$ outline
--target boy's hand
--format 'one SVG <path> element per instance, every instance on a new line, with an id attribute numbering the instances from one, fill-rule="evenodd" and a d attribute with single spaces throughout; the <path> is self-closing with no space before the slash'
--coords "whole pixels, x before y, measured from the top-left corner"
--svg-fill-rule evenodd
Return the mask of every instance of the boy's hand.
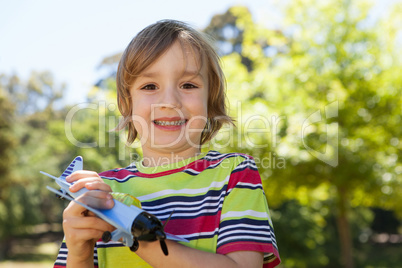
<path id="1" fill-rule="evenodd" d="M 81 200 L 85 204 L 91 207 L 99 209 L 109 209 L 114 206 L 113 197 L 109 194 L 112 190 L 110 186 L 105 183 L 96 172 L 84 170 L 79 170 L 66 177 L 66 181 L 70 183 L 75 183 L 68 189 L 72 192 L 76 192 L 83 188 L 90 190 L 97 190 L 97 192 L 93 191 L 93 192 L 85 194 Z"/>
<path id="2" fill-rule="evenodd" d="M 67 265 L 73 267 L 93 265 L 93 252 L 95 244 L 106 230 L 111 232 L 116 228 L 96 216 L 75 202 L 71 202 L 64 211 L 63 216 L 63 228 L 68 249 Z M 77 171 L 66 178 L 67 182 L 76 182 L 70 187 L 70 191 L 75 192 L 85 187 L 90 190 L 76 199 L 94 208 L 103 209 L 111 209 L 114 205 L 113 199 L 110 194 L 111 190 L 110 186 L 104 183 L 96 172 L 88 171 Z"/>

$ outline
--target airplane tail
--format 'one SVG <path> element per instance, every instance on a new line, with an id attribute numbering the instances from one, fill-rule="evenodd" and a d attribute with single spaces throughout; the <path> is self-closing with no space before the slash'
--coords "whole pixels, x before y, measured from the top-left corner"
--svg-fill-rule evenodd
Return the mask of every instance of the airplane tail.
<path id="1" fill-rule="evenodd" d="M 84 169 L 83 168 L 83 159 L 81 156 L 77 156 L 70 164 L 62 174 L 60 177 L 56 177 L 45 172 L 41 171 L 39 172 L 49 177 L 54 179 L 59 186 L 61 187 L 60 192 L 62 192 L 57 194 L 63 197 L 68 194 L 73 195 L 71 196 L 75 197 L 82 194 L 83 192 L 87 191 L 86 189 L 82 189 L 77 192 L 73 194 L 71 194 L 68 190 L 72 183 L 68 183 L 66 180 L 66 177 L 76 171 Z"/>
<path id="2" fill-rule="evenodd" d="M 83 168 L 83 159 L 81 156 L 77 156 L 70 164 L 62 174 L 60 177 L 60 178 L 65 180 L 66 177 L 76 171 L 84 169 Z"/>

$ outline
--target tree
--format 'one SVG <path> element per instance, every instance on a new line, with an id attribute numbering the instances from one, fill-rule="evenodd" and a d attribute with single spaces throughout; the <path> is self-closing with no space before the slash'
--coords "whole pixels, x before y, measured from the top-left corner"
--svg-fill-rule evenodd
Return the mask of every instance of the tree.
<path id="1" fill-rule="evenodd" d="M 54 115 L 52 105 L 61 95 L 61 89 L 53 90 L 53 83 L 51 74 L 47 72 L 39 73 L 33 72 L 28 82 L 22 82 L 17 75 L 8 76 L 4 74 L 0 76 L 1 132 L 0 136 L 1 144 L 0 155 L 1 159 L 0 184 L 0 236 L 1 240 L 0 249 L 0 255 L 1 259 L 9 254 L 11 248 L 9 243 L 14 236 L 24 234 L 30 225 L 47 222 L 51 219 L 50 213 L 44 213 L 50 202 L 46 202 L 46 193 L 42 195 L 44 186 L 38 178 L 39 169 L 52 161 L 43 161 L 41 153 L 46 150 L 46 142 L 53 140 L 46 138 L 47 123 Z"/>
<path id="2" fill-rule="evenodd" d="M 360 207 L 379 207 L 401 211 L 401 156 L 400 127 L 401 101 L 401 79 L 398 74 L 402 68 L 396 38 L 401 21 L 395 16 L 389 16 L 382 28 L 370 24 L 368 16 L 371 6 L 362 1 L 293 1 L 284 8 L 286 26 L 280 31 L 269 31 L 263 36 L 245 8 L 233 7 L 220 18 L 228 18 L 227 24 L 239 30 L 230 30 L 243 38 L 228 39 L 237 44 L 241 42 L 241 53 L 250 53 L 251 63 L 244 63 L 243 56 L 235 53 L 224 56 L 225 72 L 228 78 L 229 96 L 234 111 L 238 116 L 238 132 L 244 137 L 239 139 L 236 133 L 230 137 L 223 135 L 217 137 L 218 144 L 228 144 L 228 139 L 232 138 L 234 146 L 243 151 L 248 151 L 259 160 L 261 175 L 270 179 L 263 181 L 270 204 L 276 206 L 287 200 L 297 199 L 303 206 L 321 208 L 332 212 L 335 217 L 344 267 L 354 267 L 350 226 L 351 212 Z M 227 27 L 225 20 L 220 20 L 221 30 L 215 29 L 208 31 L 219 35 Z M 270 45 L 270 40 L 281 40 L 273 45 L 266 47 L 257 44 L 263 39 Z M 317 223 L 324 227 L 326 220 L 319 216 Z M 329 259 L 323 259 L 321 265 L 328 264 Z M 280 39 L 276 33 L 284 33 Z M 394 7 L 395 13 L 401 7 Z"/>
<path id="3" fill-rule="evenodd" d="M 0 131 L 0 157 L 1 155 L 0 164 L 0 172 L 1 176 L 0 183 L 2 189 L 6 183 L 7 179 L 6 178 L 10 171 L 9 168 L 12 161 L 11 152 L 15 145 L 14 137 L 13 139 L 12 134 L 12 123 L 14 118 L 13 115 L 15 107 L 8 99 L 8 95 L 5 90 L 2 84 L 2 80 L 4 79 L 4 76 L 0 76 Z"/>
<path id="4" fill-rule="evenodd" d="M 9 100 L 3 85 L 4 76 L 0 76 L 0 222 L 0 226 L 4 225 L 7 219 L 7 208 L 6 199 L 8 186 L 11 184 L 11 171 L 10 167 L 14 162 L 16 160 L 12 158 L 12 153 L 15 148 L 15 139 L 12 134 L 12 126 L 13 118 L 14 106 Z M 3 256 L 5 249 L 4 244 L 0 246 L 0 260 Z M 5 237 L 6 230 L 4 228 L 0 228 L 0 238 Z"/>
<path id="5" fill-rule="evenodd" d="M 254 24 L 250 11 L 245 7 L 236 7 L 236 6 L 227 10 L 226 13 L 214 15 L 209 25 L 204 30 L 204 32 L 213 37 L 221 56 L 229 55 L 234 53 L 240 56 L 242 64 L 246 67 L 249 72 L 253 70 L 260 61 L 261 51 L 265 53 L 272 47 L 283 44 L 285 38 L 281 31 L 271 30 L 257 24 Z"/>
<path id="6" fill-rule="evenodd" d="M 282 73 L 277 82 L 282 85 L 289 84 L 289 92 L 301 88 L 308 94 L 301 105 L 297 105 L 297 101 L 293 102 L 298 111 L 314 111 L 314 107 L 322 107 L 327 103 L 334 101 L 339 103 L 337 119 L 340 128 L 331 135 L 337 135 L 340 143 L 329 144 L 331 132 L 325 133 L 329 119 L 316 124 L 317 130 L 302 137 L 317 151 L 321 151 L 326 141 L 327 150 L 334 152 L 338 150 L 338 165 L 323 165 L 318 158 L 300 159 L 293 170 L 293 176 L 302 175 L 310 177 L 310 185 L 325 185 L 334 190 L 335 209 L 343 262 L 346 267 L 353 267 L 351 235 L 349 229 L 350 207 L 365 206 L 377 206 L 401 211 L 400 188 L 401 176 L 393 172 L 400 164 L 400 148 L 395 139 L 402 134 L 398 123 L 401 112 L 400 77 L 395 75 L 402 66 L 396 62 L 390 65 L 384 65 L 384 59 L 393 55 L 397 50 L 384 43 L 383 35 L 387 36 L 390 32 L 380 33 L 382 29 L 367 26 L 370 6 L 362 1 L 343 1 L 323 4 L 313 1 L 309 2 L 292 2 L 288 10 L 289 24 L 296 28 L 289 49 L 289 53 L 280 57 L 283 64 L 278 65 Z M 306 152 L 310 148 L 300 148 L 300 153 Z M 387 42 L 396 43 L 389 35 Z M 324 136 L 323 143 L 318 140 Z M 304 13 L 299 11 L 305 7 Z"/>

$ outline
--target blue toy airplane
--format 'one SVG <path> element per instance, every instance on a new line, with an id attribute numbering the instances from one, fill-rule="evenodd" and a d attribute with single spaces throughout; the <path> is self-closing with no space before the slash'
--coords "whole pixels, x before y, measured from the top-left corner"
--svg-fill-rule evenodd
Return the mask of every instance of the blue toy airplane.
<path id="1" fill-rule="evenodd" d="M 76 171 L 83 169 L 83 159 L 81 156 L 77 156 L 62 174 L 60 177 L 56 177 L 42 171 L 39 171 L 43 174 L 54 179 L 61 189 L 57 190 L 51 187 L 47 186 L 48 189 L 61 197 L 75 202 L 79 204 L 116 228 L 116 230 L 111 233 L 106 231 L 102 237 L 103 242 L 116 241 L 121 241 L 133 251 L 137 250 L 139 246 L 138 241 L 152 241 L 159 240 L 162 250 L 165 255 L 168 255 L 167 245 L 166 247 L 165 239 L 171 239 L 169 240 L 188 242 L 188 240 L 174 235 L 168 234 L 164 232 L 164 226 L 157 217 L 133 205 L 127 205 L 115 199 L 114 202 L 115 206 L 111 209 L 95 209 L 75 199 L 76 198 L 88 191 L 85 187 L 74 193 L 70 192 L 69 187 L 73 184 L 66 181 L 66 177 Z M 164 224 L 168 223 L 169 218 Z"/>

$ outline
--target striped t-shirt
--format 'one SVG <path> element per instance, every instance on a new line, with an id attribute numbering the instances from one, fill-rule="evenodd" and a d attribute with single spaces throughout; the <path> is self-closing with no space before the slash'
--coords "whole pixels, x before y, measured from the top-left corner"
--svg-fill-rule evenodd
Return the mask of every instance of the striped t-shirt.
<path id="1" fill-rule="evenodd" d="M 237 251 L 253 251 L 264 252 L 264 267 L 275 267 L 280 261 L 273 228 L 265 195 L 262 187 L 261 179 L 254 161 L 249 155 L 236 153 L 222 154 L 216 151 L 209 152 L 177 163 L 163 164 L 156 167 L 145 167 L 139 162 L 125 168 L 115 169 L 100 173 L 105 182 L 116 192 L 127 193 L 138 198 L 141 202 L 142 208 L 158 217 L 161 221 L 165 221 L 174 210 L 171 218 L 165 227 L 165 232 L 186 238 L 190 242 L 179 242 L 187 246 L 212 253 L 225 254 Z M 94 251 L 94 266 L 105 267 L 151 267 L 121 243 L 112 241 L 105 243 L 98 241 Z M 54 267 L 64 267 L 67 250 L 64 242 Z"/>

